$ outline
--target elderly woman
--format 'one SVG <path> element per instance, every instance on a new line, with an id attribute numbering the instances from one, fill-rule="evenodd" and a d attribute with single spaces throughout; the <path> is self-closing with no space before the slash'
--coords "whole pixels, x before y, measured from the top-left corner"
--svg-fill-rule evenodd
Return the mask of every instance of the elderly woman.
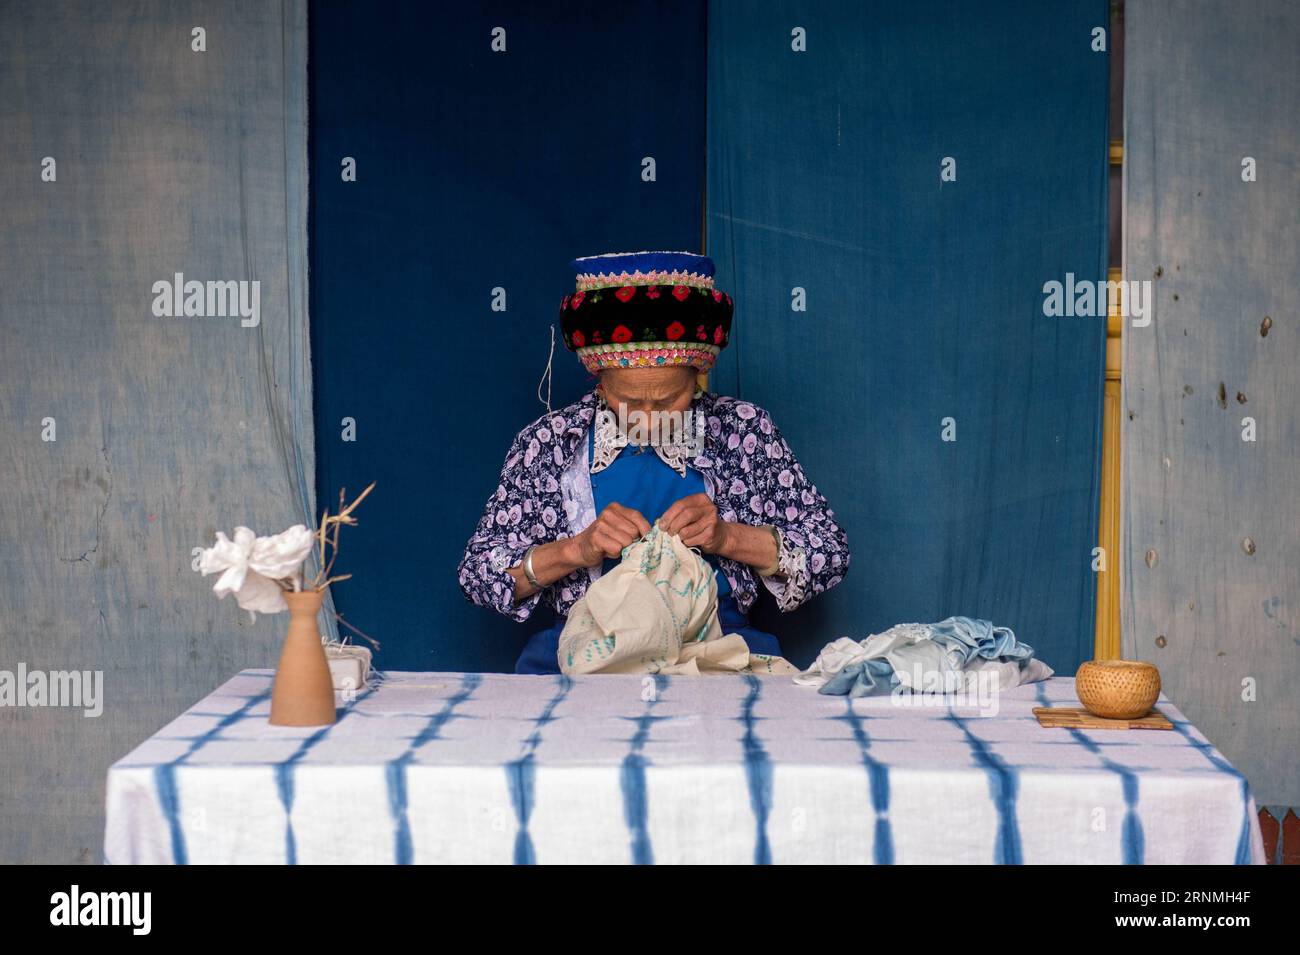
<path id="1" fill-rule="evenodd" d="M 731 296 L 715 288 L 710 258 L 683 252 L 639 252 L 576 258 L 577 287 L 560 305 L 563 342 L 599 380 L 595 388 L 573 404 L 540 417 L 518 433 L 459 566 L 459 582 L 469 600 L 523 622 L 544 596 L 557 612 L 555 625 L 532 635 L 515 665 L 517 673 L 559 673 L 558 641 L 570 610 L 593 581 L 616 564 L 623 549 L 649 531 L 653 523 L 700 551 L 715 569 L 722 631 L 742 634 L 752 652 L 783 655 L 776 636 L 751 628 L 746 616 L 762 583 L 786 612 L 839 583 L 850 565 L 847 539 L 825 499 L 808 479 L 768 413 L 750 403 L 698 389 L 697 373 L 709 370 L 728 339 L 733 307 Z"/>

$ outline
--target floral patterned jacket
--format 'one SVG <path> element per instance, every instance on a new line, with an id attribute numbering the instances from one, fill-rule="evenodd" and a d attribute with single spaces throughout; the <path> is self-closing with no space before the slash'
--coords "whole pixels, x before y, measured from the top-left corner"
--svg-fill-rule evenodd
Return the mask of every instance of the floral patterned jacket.
<path id="1" fill-rule="evenodd" d="M 508 451 L 499 480 L 467 545 L 458 570 L 459 582 L 468 600 L 522 622 L 527 619 L 543 594 L 559 615 L 566 615 L 600 572 L 599 566 L 575 571 L 516 604 L 513 599 L 514 579 L 506 569 L 520 564 L 528 547 L 579 534 L 595 519 L 587 467 L 587 434 L 599 406 L 595 389 L 564 408 L 543 415 L 519 432 Z M 775 524 L 782 536 L 778 576 L 760 578 L 783 611 L 789 611 L 842 581 L 851 560 L 846 536 L 824 498 L 808 479 L 768 413 L 754 404 L 704 391 L 693 400 L 692 412 L 705 418 L 704 449 L 688 463 L 699 471 L 722 520 L 753 525 Z M 756 569 L 720 556 L 719 569 L 725 573 L 740 611 L 747 612 L 757 597 Z"/>

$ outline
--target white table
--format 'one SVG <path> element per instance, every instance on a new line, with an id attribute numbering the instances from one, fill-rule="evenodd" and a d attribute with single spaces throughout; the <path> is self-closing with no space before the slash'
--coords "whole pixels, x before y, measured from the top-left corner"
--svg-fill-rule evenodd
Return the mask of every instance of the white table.
<path id="1" fill-rule="evenodd" d="M 849 700 L 795 685 L 787 678 L 728 675 L 665 678 L 390 672 L 385 682 L 344 702 L 336 725 L 315 730 L 268 725 L 272 670 L 247 670 L 235 677 L 110 767 L 107 782 L 106 863 L 575 863 L 630 862 L 921 863 L 1264 863 L 1264 853 L 1254 799 L 1245 780 L 1162 694 L 1158 707 L 1175 725 L 1174 731 L 1086 731 L 1041 728 L 1030 710 L 1039 705 L 1078 705 L 1072 678 L 1057 678 L 1004 692 L 993 716 L 971 707 L 898 705 L 889 696 Z"/>

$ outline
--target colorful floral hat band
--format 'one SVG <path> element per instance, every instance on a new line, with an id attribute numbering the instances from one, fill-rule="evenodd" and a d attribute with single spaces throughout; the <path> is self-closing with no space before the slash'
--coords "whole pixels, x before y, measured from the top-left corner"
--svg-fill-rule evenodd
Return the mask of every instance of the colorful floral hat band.
<path id="1" fill-rule="evenodd" d="M 646 343 L 609 344 L 584 347 L 576 350 L 579 358 L 588 371 L 595 373 L 604 368 L 687 365 L 706 371 L 712 368 L 721 347 L 703 343 Z"/>
<path id="2" fill-rule="evenodd" d="M 689 365 L 707 371 L 728 341 L 734 303 L 729 295 L 713 287 L 713 263 L 708 257 L 682 252 L 640 252 L 594 256 L 573 260 L 577 276 L 577 290 L 563 299 L 559 310 L 565 347 L 575 352 L 588 370 L 594 372 L 603 368 L 663 365 Z"/>

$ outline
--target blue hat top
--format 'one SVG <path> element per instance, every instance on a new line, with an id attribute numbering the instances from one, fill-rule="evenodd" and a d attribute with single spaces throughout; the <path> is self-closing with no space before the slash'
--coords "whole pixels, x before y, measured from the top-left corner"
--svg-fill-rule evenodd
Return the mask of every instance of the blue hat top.
<path id="1" fill-rule="evenodd" d="M 704 278 L 712 278 L 715 273 L 714 261 L 707 256 L 681 251 L 642 251 L 636 252 L 609 253 L 572 259 L 572 267 L 579 276 L 611 275 L 630 274 L 637 272 L 648 274 L 652 272 L 692 274 Z"/>

